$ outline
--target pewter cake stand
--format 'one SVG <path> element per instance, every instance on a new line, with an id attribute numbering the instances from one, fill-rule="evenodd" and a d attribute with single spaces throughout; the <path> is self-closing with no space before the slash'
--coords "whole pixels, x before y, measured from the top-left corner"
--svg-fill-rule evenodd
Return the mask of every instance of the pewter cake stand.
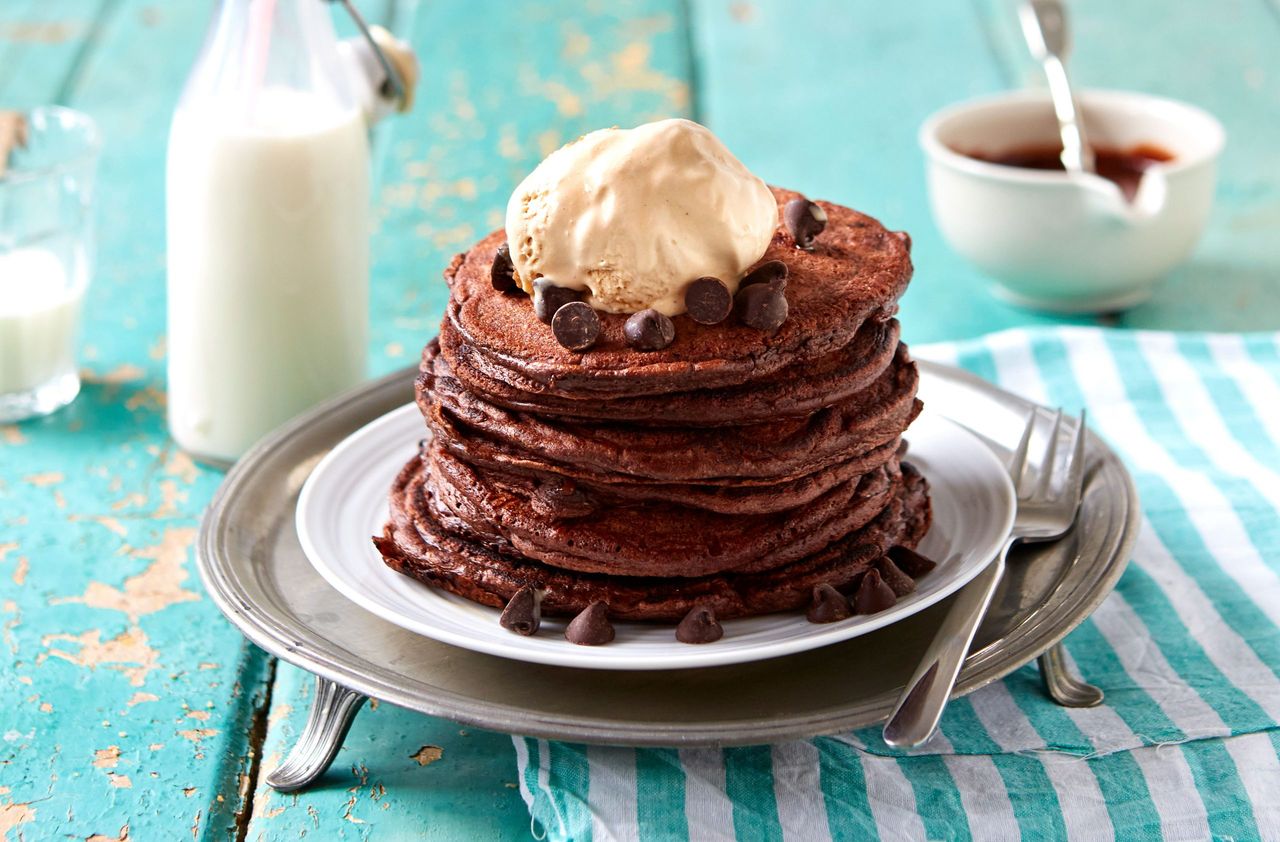
<path id="1" fill-rule="evenodd" d="M 198 565 L 207 590 L 218 606 L 251 640 L 274 655 L 316 674 L 316 693 L 306 725 L 289 757 L 267 780 L 277 790 L 299 790 L 323 774 L 337 752 L 356 713 L 367 697 L 479 727 L 546 738 L 592 743 L 675 746 L 759 744 L 844 731 L 884 721 L 950 604 L 950 599 L 877 632 L 806 653 L 753 663 L 702 669 L 635 672 L 576 669 L 530 664 L 460 649 L 412 633 L 360 609 L 326 584 L 304 556 L 293 525 L 298 492 L 313 468 L 330 449 L 361 426 L 412 400 L 415 369 L 404 369 L 314 409 L 264 440 L 233 467 L 205 515 L 198 542 Z M 1080 527 L 1057 543 L 1027 548 L 1012 561 L 958 680 L 955 695 L 965 695 L 1039 657 L 1047 691 L 1062 704 L 1097 704 L 1102 694 L 1065 673 L 1057 643 L 1095 609 L 1122 575 L 1141 517 L 1131 479 L 1123 465 L 1101 440 L 1091 434 L 1087 441 L 1087 475 Z M 1002 457 L 1007 457 L 1034 405 L 954 368 L 921 362 L 921 396 L 933 408 L 976 431 Z"/>

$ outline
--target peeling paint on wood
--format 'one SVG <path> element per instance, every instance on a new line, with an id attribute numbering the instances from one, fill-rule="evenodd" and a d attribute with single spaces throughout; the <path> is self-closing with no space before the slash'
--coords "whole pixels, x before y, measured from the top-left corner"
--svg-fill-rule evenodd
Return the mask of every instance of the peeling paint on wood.
<path id="1" fill-rule="evenodd" d="M 101 630 L 95 629 L 76 635 L 57 633 L 43 636 L 40 641 L 47 650 L 36 655 L 36 665 L 42 664 L 50 657 L 61 659 L 77 666 L 93 670 L 100 666 L 120 672 L 127 678 L 130 686 L 138 687 L 143 685 L 148 674 L 158 666 L 159 654 L 149 645 L 147 635 L 139 628 L 133 627 L 104 642 Z M 65 643 L 77 648 L 72 651 L 56 647 L 54 643 Z"/>
<path id="2" fill-rule="evenodd" d="M 118 746 L 113 745 L 106 748 L 95 751 L 95 758 L 92 764 L 98 768 L 114 768 L 118 762 L 120 754 L 120 750 Z"/>
<path id="3" fill-rule="evenodd" d="M 143 616 L 158 612 L 175 604 L 200 599 L 200 595 L 181 586 L 190 577 L 184 566 L 196 532 L 193 528 L 166 529 L 159 544 L 141 548 L 124 548 L 127 553 L 135 558 L 152 559 L 153 563 L 140 574 L 125 578 L 122 589 L 92 580 L 81 596 L 53 599 L 50 604 L 77 603 L 93 608 L 118 611 L 125 614 L 134 625 Z"/>
<path id="4" fill-rule="evenodd" d="M 420 747 L 417 751 L 409 756 L 421 766 L 426 766 L 441 759 L 443 755 L 443 750 L 441 747 L 432 745 L 425 745 Z"/>
<path id="5" fill-rule="evenodd" d="M 14 831 L 21 825 L 34 821 L 37 811 L 27 803 L 17 803 L 10 801 L 6 803 L 0 803 L 0 842 L 7 842 L 10 838 L 10 831 Z"/>
<path id="6" fill-rule="evenodd" d="M 116 835 L 110 836 L 96 833 L 86 838 L 86 842 L 129 842 L 130 836 L 130 825 L 127 823 L 121 827 Z"/>

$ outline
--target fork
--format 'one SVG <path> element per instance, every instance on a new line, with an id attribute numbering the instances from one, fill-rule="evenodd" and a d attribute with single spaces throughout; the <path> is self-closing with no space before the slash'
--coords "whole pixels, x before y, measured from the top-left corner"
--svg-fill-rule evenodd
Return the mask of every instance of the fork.
<path id="1" fill-rule="evenodd" d="M 1038 412 L 1033 410 L 1008 466 L 1017 499 L 1017 510 L 1011 533 L 992 562 L 962 591 L 948 613 L 884 727 L 883 738 L 888 745 L 905 748 L 921 745 L 934 734 L 975 634 L 985 614 L 1006 567 L 1008 553 L 1015 544 L 1052 541 L 1062 537 L 1074 525 L 1082 497 L 1084 467 L 1085 413 L 1080 414 L 1064 464 L 1057 466 L 1058 443 L 1064 417 L 1060 408 L 1055 414 L 1052 428 L 1037 472 L 1031 472 L 1028 457 L 1032 436 L 1037 426 Z M 1041 659 L 1042 677 L 1056 699 L 1056 690 L 1079 693 L 1085 704 L 1090 697 L 1087 687 L 1057 668 L 1062 666 L 1061 653 L 1054 653 L 1057 660 Z"/>

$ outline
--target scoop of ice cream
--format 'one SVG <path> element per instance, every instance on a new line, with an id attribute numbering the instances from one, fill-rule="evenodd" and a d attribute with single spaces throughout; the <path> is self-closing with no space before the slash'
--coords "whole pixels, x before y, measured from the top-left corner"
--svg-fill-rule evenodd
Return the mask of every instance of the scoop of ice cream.
<path id="1" fill-rule="evenodd" d="M 508 203 L 505 229 L 520 285 L 530 293 L 534 279 L 543 276 L 557 286 L 589 291 L 588 303 L 602 312 L 630 313 L 652 308 L 670 317 L 685 311 L 684 290 L 698 277 L 720 278 L 733 293 L 746 269 L 760 259 L 770 243 L 778 222 L 776 200 L 765 182 L 750 173 L 707 128 L 685 119 L 669 119 L 629 129 L 606 129 L 593 132 L 553 152 L 519 185 Z"/>

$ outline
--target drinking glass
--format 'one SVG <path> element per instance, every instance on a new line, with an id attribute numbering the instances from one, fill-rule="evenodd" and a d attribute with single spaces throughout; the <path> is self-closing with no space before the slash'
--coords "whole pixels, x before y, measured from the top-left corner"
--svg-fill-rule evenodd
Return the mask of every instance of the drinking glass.
<path id="1" fill-rule="evenodd" d="M 71 402 L 78 393 L 77 352 L 82 304 L 93 267 L 93 186 L 100 141 L 96 124 L 86 115 L 60 106 L 38 107 L 26 113 L 26 146 L 14 149 L 0 181 L 0 422 L 10 422 L 47 414 Z"/>

